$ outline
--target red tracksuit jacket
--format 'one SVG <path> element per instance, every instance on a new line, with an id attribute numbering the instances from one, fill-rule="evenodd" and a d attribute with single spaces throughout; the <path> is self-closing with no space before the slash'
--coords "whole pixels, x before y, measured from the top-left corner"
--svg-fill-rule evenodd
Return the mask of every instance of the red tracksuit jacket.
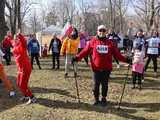
<path id="1" fill-rule="evenodd" d="M 31 65 L 30 60 L 27 53 L 27 46 L 26 41 L 23 35 L 19 34 L 18 36 L 20 41 L 18 42 L 20 43 L 15 43 L 15 42 L 13 39 L 12 42 L 13 47 L 12 51 L 15 58 L 16 63 L 18 67 L 18 72 L 17 85 L 20 89 L 21 91 L 24 95 L 25 96 L 32 96 L 32 92 L 30 91 L 28 87 L 28 83 L 31 72 Z"/>
<path id="2" fill-rule="evenodd" d="M 87 46 L 77 55 L 75 56 L 79 59 L 77 60 L 80 60 L 84 57 L 88 55 L 91 55 L 91 66 L 93 71 L 109 70 L 110 72 L 112 69 L 112 56 L 114 56 L 119 60 L 123 62 L 127 62 L 126 61 L 125 57 L 122 56 L 117 47 L 114 46 L 112 41 L 108 40 L 107 38 L 103 40 L 99 40 L 97 37 L 93 37 Z"/>

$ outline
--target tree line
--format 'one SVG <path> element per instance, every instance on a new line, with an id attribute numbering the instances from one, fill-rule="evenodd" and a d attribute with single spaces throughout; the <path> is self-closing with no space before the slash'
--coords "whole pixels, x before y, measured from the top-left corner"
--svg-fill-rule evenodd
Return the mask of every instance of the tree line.
<path id="1" fill-rule="evenodd" d="M 57 25 L 63 27 L 67 21 L 71 22 L 73 24 L 81 31 L 87 31 L 90 35 L 94 35 L 96 31 L 96 27 L 100 24 L 104 24 L 109 28 L 113 28 L 116 32 L 120 32 L 126 34 L 128 27 L 128 22 L 131 21 L 135 22 L 136 27 L 142 28 L 149 32 L 153 28 L 160 29 L 160 2 L 153 0 L 100 0 L 102 1 L 97 0 L 93 1 L 89 0 L 75 0 L 66 0 L 52 1 L 50 0 L 48 4 L 45 4 L 40 1 L 36 3 L 31 0 L 1 0 L 0 5 L 0 41 L 4 38 L 7 30 L 10 30 L 14 35 L 16 32 L 16 28 L 20 28 L 24 31 L 26 30 L 26 26 L 29 26 L 31 31 L 35 33 L 51 25 Z M 134 9 L 134 14 L 130 14 L 130 9 Z"/>

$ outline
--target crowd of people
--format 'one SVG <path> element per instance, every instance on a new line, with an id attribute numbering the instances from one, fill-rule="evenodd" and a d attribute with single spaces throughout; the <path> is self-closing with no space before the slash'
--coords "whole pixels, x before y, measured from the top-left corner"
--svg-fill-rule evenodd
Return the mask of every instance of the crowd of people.
<path id="1" fill-rule="evenodd" d="M 77 29 L 73 27 L 71 32 L 62 40 L 59 39 L 55 33 L 50 41 L 49 48 L 45 43 L 45 47 L 43 48 L 44 56 L 45 57 L 47 56 L 47 52 L 52 51 L 52 69 L 60 70 L 60 56 L 65 56 L 65 65 L 64 78 L 68 77 L 69 72 L 71 64 L 74 64 L 75 68 L 76 75 L 78 71 L 78 66 L 77 62 L 84 58 L 87 65 L 90 63 L 93 73 L 93 79 L 94 83 L 93 90 L 94 100 L 94 105 L 99 105 L 105 106 L 107 105 L 108 83 L 112 69 L 113 62 L 112 57 L 116 62 L 117 66 L 120 70 L 120 65 L 119 61 L 126 63 L 132 66 L 131 68 L 132 72 L 133 89 L 136 89 L 136 82 L 140 91 L 142 88 L 142 80 L 144 79 L 144 75 L 147 70 L 149 64 L 151 60 L 153 61 L 154 77 L 158 77 L 157 70 L 158 68 L 157 59 L 160 55 L 160 38 L 157 30 L 152 30 L 150 37 L 146 37 L 142 29 L 139 29 L 134 37 L 134 39 L 130 39 L 129 35 L 125 35 L 123 39 L 123 48 L 124 52 L 123 55 L 118 47 L 118 44 L 121 40 L 120 36 L 112 29 L 108 29 L 103 25 L 99 25 L 97 28 L 97 34 L 89 40 L 85 34 L 78 32 Z M 35 96 L 32 93 L 28 86 L 28 84 L 32 69 L 34 69 L 33 64 L 35 58 L 37 64 L 40 70 L 42 69 L 39 58 L 40 48 L 41 47 L 35 35 L 31 35 L 27 41 L 23 35 L 22 35 L 20 29 L 17 34 L 13 36 L 9 31 L 7 35 L 2 42 L 2 50 L 0 50 L 0 78 L 9 92 L 9 96 L 11 97 L 15 96 L 14 88 L 10 80 L 8 80 L 7 76 L 4 70 L 4 66 L 1 61 L 3 57 L 6 61 L 6 65 L 11 65 L 11 50 L 12 48 L 12 53 L 15 59 L 16 64 L 18 68 L 17 85 L 22 93 L 23 95 L 22 100 L 27 102 L 26 104 L 34 103 L 36 100 Z M 100 101 L 100 84 L 102 88 L 101 99 Z M 144 58 L 147 58 L 146 63 L 145 62 Z"/>

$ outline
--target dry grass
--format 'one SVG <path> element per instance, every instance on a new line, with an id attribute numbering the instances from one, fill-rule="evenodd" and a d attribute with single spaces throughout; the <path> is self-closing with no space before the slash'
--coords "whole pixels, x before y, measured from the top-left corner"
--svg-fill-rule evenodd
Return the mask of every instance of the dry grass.
<path id="1" fill-rule="evenodd" d="M 160 119 L 160 71 L 159 73 L 159 77 L 157 78 L 152 77 L 152 69 L 149 69 L 145 77 L 145 80 L 143 84 L 143 88 L 141 91 L 137 90 L 132 90 L 131 80 L 129 80 L 125 90 L 125 92 L 121 108 L 118 112 L 117 107 L 117 103 L 121 94 L 122 90 L 123 82 L 127 72 L 127 67 L 122 66 L 120 70 L 119 70 L 114 67 L 109 85 L 108 102 L 109 100 L 107 107 L 92 106 L 93 99 L 92 90 L 92 74 L 89 67 L 86 67 L 85 63 L 80 62 L 79 65 L 78 80 L 80 92 L 81 104 L 78 103 L 76 97 L 76 92 L 74 78 L 64 79 L 64 66 L 62 65 L 60 70 L 55 71 L 50 69 L 52 64 L 51 63 L 51 59 L 41 59 L 42 69 L 43 70 L 39 70 L 37 66 L 35 66 L 30 79 L 30 87 L 35 95 L 38 99 L 37 103 L 27 106 L 19 101 L 21 95 L 17 88 L 17 94 L 16 98 L 12 99 L 8 98 L 7 93 L 3 88 L 1 84 L 0 89 L 0 120 L 156 120 Z M 10 66 L 6 66 L 6 70 L 9 77 L 14 83 L 16 88 L 15 82 L 17 72 L 15 64 Z M 73 76 L 73 73 L 71 72 L 70 76 Z"/>

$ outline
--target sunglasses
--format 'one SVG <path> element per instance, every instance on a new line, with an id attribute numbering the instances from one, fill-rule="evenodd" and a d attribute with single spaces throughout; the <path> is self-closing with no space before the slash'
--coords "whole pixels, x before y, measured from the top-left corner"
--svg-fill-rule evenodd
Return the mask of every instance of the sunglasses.
<path id="1" fill-rule="evenodd" d="M 106 30 L 104 29 L 100 29 L 99 32 L 106 32 Z"/>

